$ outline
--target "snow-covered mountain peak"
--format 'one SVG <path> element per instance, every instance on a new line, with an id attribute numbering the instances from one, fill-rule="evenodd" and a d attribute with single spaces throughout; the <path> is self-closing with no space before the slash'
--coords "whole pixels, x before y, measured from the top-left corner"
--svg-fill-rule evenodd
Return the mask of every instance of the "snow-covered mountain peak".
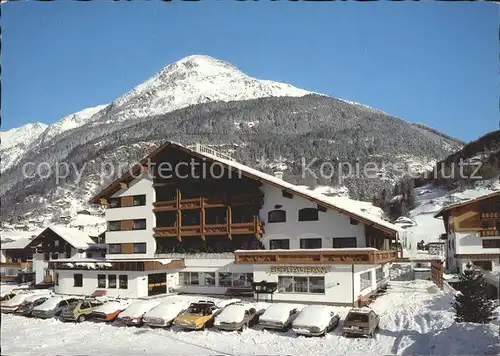
<path id="1" fill-rule="evenodd" d="M 31 142 L 39 136 L 48 126 L 47 124 L 36 122 L 38 123 L 31 123 L 0 133 L 1 141 L 1 149 L 4 150 L 20 144 L 24 145 Z"/>
<path id="2" fill-rule="evenodd" d="M 17 128 L 16 128 L 0 133 L 1 142 L 0 149 L 0 154 L 2 158 L 1 170 L 3 171 L 11 166 L 23 155 L 29 145 L 30 145 L 47 129 L 47 125 L 43 123 L 30 123 Z"/>
<path id="3" fill-rule="evenodd" d="M 162 114 L 197 104 L 215 101 L 233 101 L 254 99 L 264 97 L 292 96 L 297 97 L 311 94 L 311 92 L 296 88 L 288 84 L 280 83 L 267 80 L 259 80 L 248 76 L 229 63 L 206 55 L 192 55 L 168 65 L 149 79 L 117 99 L 111 104 L 110 112 L 105 115 L 95 115 L 92 121 L 103 121 L 112 113 L 114 122 L 142 118 L 148 116 Z"/>

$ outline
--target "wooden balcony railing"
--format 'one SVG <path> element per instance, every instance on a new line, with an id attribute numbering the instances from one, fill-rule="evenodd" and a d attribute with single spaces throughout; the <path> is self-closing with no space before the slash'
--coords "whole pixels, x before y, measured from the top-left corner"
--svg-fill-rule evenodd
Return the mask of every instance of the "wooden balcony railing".
<path id="1" fill-rule="evenodd" d="M 339 249 L 320 249 L 316 250 L 238 250 L 234 252 L 236 264 L 280 264 L 284 265 L 289 264 L 378 264 L 392 261 L 397 258 L 397 251 L 393 250 L 369 250 L 355 249 L 351 250 Z"/>
<path id="2" fill-rule="evenodd" d="M 499 236 L 500 236 L 500 232 L 495 230 L 481 230 L 480 232 L 480 236 L 482 237 Z"/>
<path id="3" fill-rule="evenodd" d="M 489 220 L 494 219 L 492 220 L 499 219 L 500 219 L 500 212 L 481 212 L 480 215 L 480 219 L 483 220 Z"/>
<path id="4" fill-rule="evenodd" d="M 262 225 L 257 219 L 251 222 L 226 224 L 205 224 L 202 228 L 202 225 L 184 226 L 180 226 L 180 236 L 205 236 L 216 235 L 239 234 L 262 234 L 263 230 Z M 156 227 L 152 230 L 154 231 L 154 237 L 178 237 L 177 227 Z"/>
<path id="5" fill-rule="evenodd" d="M 203 207 L 206 208 L 225 207 L 227 205 L 235 206 L 244 205 L 252 205 L 254 202 L 254 196 L 251 194 L 242 194 L 226 197 L 205 197 L 182 199 L 178 200 L 178 207 L 180 210 L 199 209 Z M 154 208 L 153 211 L 156 212 L 177 210 L 177 200 L 172 200 L 168 201 L 157 201 L 153 203 Z"/>
<path id="6" fill-rule="evenodd" d="M 2 262 L 1 264 L 0 262 L 0 267 L 11 268 L 17 268 L 21 270 L 27 268 L 31 268 L 32 266 L 32 262 Z"/>

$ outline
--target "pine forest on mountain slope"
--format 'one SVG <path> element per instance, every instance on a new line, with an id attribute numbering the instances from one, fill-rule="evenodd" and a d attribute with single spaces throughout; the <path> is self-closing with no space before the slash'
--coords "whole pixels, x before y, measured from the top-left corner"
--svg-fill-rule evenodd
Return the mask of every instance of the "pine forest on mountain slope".
<path id="1" fill-rule="evenodd" d="M 106 123 L 94 126 L 85 125 L 69 132 L 54 145 L 45 148 L 29 157 L 30 161 L 71 162 L 80 168 L 85 162 L 86 166 L 83 181 L 77 186 L 72 186 L 75 176 L 68 178 L 63 188 L 70 188 L 75 199 L 84 200 L 90 196 L 88 188 L 96 189 L 99 181 L 100 164 L 107 161 L 118 162 L 135 162 L 155 145 L 165 140 L 172 140 L 187 145 L 199 142 L 214 145 L 220 150 L 233 150 L 236 160 L 254 167 L 262 154 L 272 161 L 282 157 L 289 168 L 285 172 L 285 178 L 293 182 L 312 186 L 317 184 L 338 185 L 337 178 L 317 180 L 310 176 L 304 179 L 300 177 L 302 156 L 308 162 L 317 157 L 316 163 L 312 166 L 316 172 L 323 161 L 355 163 L 357 158 L 362 163 L 370 161 L 380 164 L 399 163 L 409 159 L 402 156 L 412 153 L 410 159 L 428 161 L 442 159 L 461 145 L 460 141 L 373 110 L 339 100 L 322 96 L 310 95 L 302 97 L 263 98 L 238 102 L 220 102 L 197 105 L 162 115 L 142 119 L 139 123 L 121 128 Z M 20 176 L 22 164 L 27 161 L 28 156 L 14 168 L 3 173 L 3 182 L 13 183 L 4 186 L 2 216 L 18 215 L 37 207 L 42 209 L 45 204 L 57 199 L 64 190 L 56 190 L 55 178 L 22 180 Z M 391 187 L 396 178 L 388 171 L 379 179 L 351 178 L 341 183 L 348 187 L 351 198 L 370 200 L 384 187 Z"/>
<path id="2" fill-rule="evenodd" d="M 421 125 L 413 124 L 361 104 L 314 94 L 287 84 L 251 78 L 229 63 L 205 55 L 194 55 L 182 59 L 167 66 L 144 82 L 108 104 L 85 109 L 67 116 L 43 130 L 27 130 L 26 135 L 37 139 L 24 139 L 21 127 L 15 140 L 7 145 L 9 150 L 0 149 L 0 153 L 9 157 L 3 161 L 0 191 L 2 219 L 31 212 L 34 216 L 46 213 L 61 212 L 76 201 L 83 206 L 93 193 L 111 180 L 101 181 L 100 170 L 103 163 L 135 162 L 155 146 L 166 140 L 176 141 L 186 145 L 202 143 L 233 154 L 237 160 L 254 168 L 261 157 L 267 157 L 269 165 L 263 169 L 270 174 L 279 161 L 286 168 L 284 178 L 294 183 L 314 186 L 318 184 L 347 187 L 352 198 L 370 201 L 385 188 L 389 191 L 399 178 L 390 168 L 391 164 L 407 164 L 422 172 L 462 147 L 463 142 Z M 59 163 L 73 164 L 71 174 L 63 183 L 57 186 L 53 176 L 45 179 L 24 177 L 22 170 L 26 162 L 46 162 L 53 166 Z M 339 162 L 362 165 L 371 161 L 379 167 L 376 178 L 354 177 L 339 181 Z M 302 158 L 317 173 L 323 162 L 330 162 L 335 170 L 334 174 L 327 169 L 324 173 L 333 177 L 316 179 L 311 176 L 301 176 Z M 77 182 L 75 178 L 75 167 L 79 172 L 85 164 L 83 179 Z M 7 136 L 16 136 L 11 133 L 2 133 L 2 141 Z"/>

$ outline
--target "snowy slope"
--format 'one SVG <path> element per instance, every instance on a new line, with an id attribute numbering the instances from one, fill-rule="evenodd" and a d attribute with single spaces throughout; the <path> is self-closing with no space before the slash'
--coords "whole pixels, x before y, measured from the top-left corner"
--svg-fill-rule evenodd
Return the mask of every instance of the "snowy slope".
<path id="1" fill-rule="evenodd" d="M 0 153 L 2 159 L 2 163 L 1 167 L 2 171 L 15 163 L 17 159 L 23 155 L 27 147 L 37 139 L 46 129 L 48 125 L 41 123 L 30 123 L 17 128 L 16 128 L 0 133 L 1 142 Z"/>
<path id="2" fill-rule="evenodd" d="M 498 178 L 493 180 L 480 182 L 476 185 L 474 189 L 469 189 L 462 191 L 448 191 L 440 189 L 427 185 L 416 189 L 417 197 L 417 207 L 411 211 L 410 216 L 414 226 L 408 227 L 406 229 L 409 238 L 415 246 L 417 242 L 423 241 L 425 242 L 438 241 L 440 235 L 445 232 L 442 219 L 437 219 L 433 217 L 435 213 L 445 206 L 455 203 L 461 202 L 473 199 L 500 189 L 500 182 Z M 402 225 L 410 225 L 408 221 L 402 219 Z"/>
<path id="3" fill-rule="evenodd" d="M 259 80 L 248 76 L 229 63 L 204 55 L 191 55 L 167 66 L 152 77 L 117 99 L 112 103 L 110 112 L 105 115 L 97 115 L 91 120 L 100 121 L 109 119 L 109 114 L 113 115 L 113 122 L 129 120 L 136 120 L 148 116 L 162 114 L 193 105 L 214 101 L 228 101 L 245 100 L 266 97 L 295 96 L 303 96 L 312 93 L 305 90 L 299 89 L 287 84 L 264 80 Z"/>
<path id="4" fill-rule="evenodd" d="M 88 122 L 88 121 L 93 115 L 102 110 L 108 106 L 108 104 L 104 104 L 93 107 L 87 108 L 72 114 L 68 115 L 64 117 L 59 121 L 49 126 L 45 131 L 40 137 L 40 141 L 45 142 L 64 132 L 81 126 Z"/>

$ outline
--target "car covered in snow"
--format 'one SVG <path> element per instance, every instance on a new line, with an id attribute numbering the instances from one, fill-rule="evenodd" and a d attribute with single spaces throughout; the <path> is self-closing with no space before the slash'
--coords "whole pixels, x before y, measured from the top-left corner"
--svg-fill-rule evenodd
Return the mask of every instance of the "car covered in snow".
<path id="1" fill-rule="evenodd" d="M 374 337 L 375 333 L 379 330 L 380 317 L 373 310 L 369 308 L 352 308 L 349 312 L 345 319 L 343 324 L 342 335 L 345 336 L 353 335 Z"/>
<path id="2" fill-rule="evenodd" d="M 264 310 L 258 310 L 253 304 L 240 302 L 238 303 L 232 304 L 224 308 L 215 318 L 214 324 L 217 329 L 228 331 L 242 331 L 247 328 L 257 324 L 259 316 L 263 313 Z"/>
<path id="3" fill-rule="evenodd" d="M 312 336 L 324 336 L 330 331 L 334 329 L 339 325 L 340 317 L 331 306 L 319 305 L 309 305 L 302 310 L 296 319 L 292 322 L 292 329 L 297 335 Z"/>
<path id="4" fill-rule="evenodd" d="M 11 291 L 2 292 L 2 293 L 0 297 L 0 305 L 16 296 L 18 293 Z"/>
<path id="5" fill-rule="evenodd" d="M 33 294 L 25 293 L 19 293 L 10 299 L 5 301 L 0 305 L 0 309 L 2 313 L 14 313 L 23 303 L 23 302 L 28 298 Z"/>
<path id="6" fill-rule="evenodd" d="M 143 324 L 143 316 L 149 311 L 160 304 L 160 301 L 156 300 L 140 300 L 135 302 L 134 302 L 118 315 L 117 320 L 121 323 L 128 326 L 139 326 Z"/>
<path id="7" fill-rule="evenodd" d="M 115 320 L 118 315 L 130 305 L 133 301 L 125 300 L 114 300 L 106 303 L 105 304 L 94 309 L 91 314 L 91 318 L 96 321 L 104 321 L 109 322 Z"/>
<path id="8" fill-rule="evenodd" d="M 295 304 L 283 303 L 276 303 L 278 304 L 273 304 L 260 316 L 258 326 L 259 328 L 280 330 L 284 331 L 290 328 L 293 322 L 300 312 L 304 306 Z"/>
<path id="9" fill-rule="evenodd" d="M 53 296 L 41 304 L 33 308 L 32 312 L 32 316 L 39 318 L 49 318 L 56 317 L 60 316 L 63 310 L 68 306 L 73 303 L 82 299 L 83 298 L 72 296 Z"/>
<path id="10" fill-rule="evenodd" d="M 92 298 L 88 298 L 88 299 L 76 301 L 76 302 L 71 304 L 65 308 L 61 314 L 61 319 L 65 321 L 73 321 L 82 322 L 89 318 L 94 310 L 99 307 L 103 305 L 103 302 Z"/>
<path id="11" fill-rule="evenodd" d="M 37 306 L 42 304 L 43 303 L 53 295 L 51 294 L 35 294 L 31 296 L 25 299 L 25 300 L 14 313 L 25 316 L 31 316 L 32 314 L 33 309 Z"/>
<path id="12" fill-rule="evenodd" d="M 167 301 L 160 304 L 149 311 L 144 315 L 143 320 L 145 325 L 152 327 L 168 327 L 172 325 L 174 319 L 181 313 L 188 308 L 189 304 L 188 302 L 173 302 Z"/>
<path id="13" fill-rule="evenodd" d="M 219 307 L 212 301 L 201 300 L 195 303 L 191 303 L 190 305 L 184 312 L 174 319 L 174 325 L 178 326 L 185 329 L 195 330 L 199 330 L 204 329 L 213 325 L 215 315 L 220 311 Z"/>

